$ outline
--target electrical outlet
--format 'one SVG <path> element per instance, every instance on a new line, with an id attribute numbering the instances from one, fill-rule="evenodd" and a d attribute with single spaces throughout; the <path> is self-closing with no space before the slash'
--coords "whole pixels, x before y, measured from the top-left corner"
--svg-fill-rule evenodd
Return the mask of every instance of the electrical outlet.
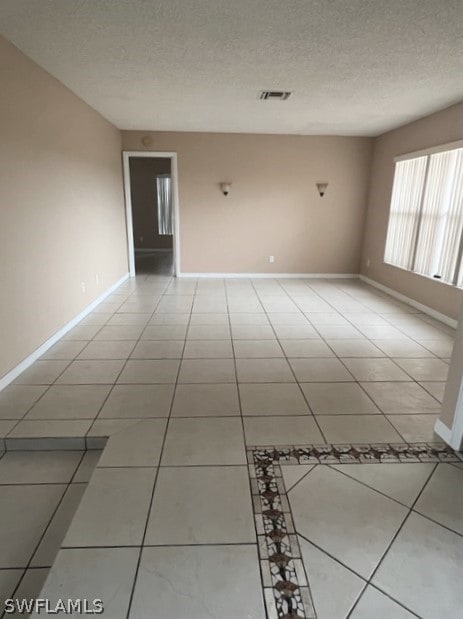
<path id="1" fill-rule="evenodd" d="M 100 284 L 100 278 L 99 274 L 96 274 L 95 277 L 95 282 L 97 286 L 98 288 Z"/>
<path id="2" fill-rule="evenodd" d="M 369 268 L 370 266 L 370 258 L 367 258 L 366 261 L 366 267 Z"/>
<path id="3" fill-rule="evenodd" d="M 275 261 L 275 257 L 273 256 L 269 256 L 269 263 L 274 263 Z"/>
<path id="4" fill-rule="evenodd" d="M 85 282 L 83 282 L 82 281 L 81 286 L 82 293 L 85 293 L 86 287 Z"/>
<path id="5" fill-rule="evenodd" d="M 139 237 L 140 243 L 143 243 L 144 237 L 142 236 Z"/>

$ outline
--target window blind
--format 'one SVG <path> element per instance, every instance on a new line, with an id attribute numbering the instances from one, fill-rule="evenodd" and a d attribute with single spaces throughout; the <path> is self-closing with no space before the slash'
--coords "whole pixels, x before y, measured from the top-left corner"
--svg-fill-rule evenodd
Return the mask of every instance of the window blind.
<path id="1" fill-rule="evenodd" d="M 406 269 L 411 269 L 418 224 L 418 218 L 424 186 L 424 182 L 427 162 L 427 157 L 421 157 L 396 163 L 393 187 L 384 261 Z"/>
<path id="2" fill-rule="evenodd" d="M 448 201 L 446 200 L 449 182 L 449 172 L 452 165 L 453 152 L 443 152 L 431 156 L 430 159 L 426 185 L 424 193 L 420 218 L 420 227 L 417 244 L 414 270 L 419 273 L 435 276 L 442 276 L 438 271 L 438 267 L 443 250 L 443 244 L 446 221 L 448 214 Z"/>
<path id="3" fill-rule="evenodd" d="M 171 179 L 169 175 L 158 175 L 156 178 L 157 200 L 158 222 L 158 235 L 173 235 L 172 203 L 172 196 Z"/>
<path id="4" fill-rule="evenodd" d="M 396 162 L 385 254 L 385 262 L 422 274 L 437 278 L 443 281 L 461 286 L 463 282 L 463 268 L 462 261 L 463 239 L 463 148 L 448 150 Z"/>

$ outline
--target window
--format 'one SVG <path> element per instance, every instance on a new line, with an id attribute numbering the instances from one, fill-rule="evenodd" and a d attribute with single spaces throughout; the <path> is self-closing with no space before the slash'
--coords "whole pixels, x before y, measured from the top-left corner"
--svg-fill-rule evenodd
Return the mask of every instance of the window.
<path id="1" fill-rule="evenodd" d="M 173 235 L 172 214 L 172 204 L 171 179 L 169 175 L 158 175 L 156 178 L 157 202 L 158 226 L 158 235 Z"/>
<path id="2" fill-rule="evenodd" d="M 460 142 L 457 147 L 422 154 L 396 160 L 388 229 L 384 259 L 387 263 L 459 286 L 463 285 L 462 255 L 463 251 L 463 147 Z"/>

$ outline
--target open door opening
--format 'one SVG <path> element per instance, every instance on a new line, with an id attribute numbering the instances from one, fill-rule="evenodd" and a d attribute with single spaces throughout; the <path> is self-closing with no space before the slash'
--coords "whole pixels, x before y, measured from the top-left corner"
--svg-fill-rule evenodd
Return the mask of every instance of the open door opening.
<path id="1" fill-rule="evenodd" d="M 171 275 L 178 274 L 178 254 L 176 250 L 178 245 L 177 232 L 178 226 L 176 157 L 173 153 L 124 152 L 124 176 L 126 203 L 128 246 L 131 275 L 139 274 L 150 275 Z"/>

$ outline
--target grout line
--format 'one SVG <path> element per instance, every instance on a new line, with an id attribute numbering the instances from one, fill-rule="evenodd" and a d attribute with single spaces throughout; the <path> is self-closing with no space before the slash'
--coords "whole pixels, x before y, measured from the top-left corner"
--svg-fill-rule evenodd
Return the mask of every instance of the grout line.
<path id="1" fill-rule="evenodd" d="M 226 542 L 220 542 L 198 543 L 194 544 L 190 543 L 181 543 L 151 544 L 143 544 L 142 549 L 149 548 L 156 548 L 163 547 L 161 548 L 180 547 L 193 547 L 191 548 L 200 547 L 230 546 L 240 546 L 257 547 L 257 541 L 253 542 L 232 542 L 228 541 Z"/>
<path id="2" fill-rule="evenodd" d="M 312 545 L 316 548 L 321 552 L 325 554 L 332 560 L 357 577 L 363 581 L 368 585 L 368 579 L 364 576 L 335 556 L 329 551 L 325 549 L 302 533 L 296 531 L 297 536 L 303 539 Z M 318 466 L 325 466 L 323 465 L 315 465 L 315 469 Z"/>
<path id="3" fill-rule="evenodd" d="M 68 482 L 64 481 L 60 482 L 59 481 L 53 482 L 38 482 L 30 481 L 28 482 L 18 482 L 4 483 L 0 483 L 0 487 L 15 487 L 19 486 L 23 487 L 34 486 L 61 486 L 65 485 L 66 486 L 78 484 L 87 482 L 74 482 L 70 481 Z M 33 451 L 28 453 L 34 453 Z"/>
<path id="4" fill-rule="evenodd" d="M 364 588 L 360 596 L 357 600 L 355 606 L 351 610 L 347 618 L 345 619 L 350 619 L 351 615 L 355 608 L 358 604 L 365 593 L 368 587 L 372 587 L 379 592 L 409 613 L 418 619 L 426 619 L 419 615 L 388 593 L 380 588 L 370 581 Z"/>
<path id="5" fill-rule="evenodd" d="M 84 450 L 77 466 L 73 474 L 69 483 L 74 483 L 75 478 L 84 460 L 87 453 L 87 450 Z"/>
<path id="6" fill-rule="evenodd" d="M 355 378 L 356 377 L 352 374 L 355 382 L 360 388 L 368 397 L 378 409 L 384 418 L 396 433 L 401 437 L 404 442 L 408 442 L 406 438 L 402 434 L 394 425 L 387 415 L 391 415 L 391 413 L 385 413 L 378 403 L 373 399 L 365 388 L 364 389 L 363 383 L 391 383 L 399 382 L 405 384 L 417 384 L 419 388 L 421 386 L 411 377 L 411 381 L 395 380 L 383 380 L 369 381 L 365 380 L 361 381 Z M 339 360 L 349 372 L 349 369 L 344 362 L 345 357 L 339 358 Z M 396 415 L 403 415 L 407 413 L 393 413 Z M 389 356 L 384 358 L 393 361 Z M 437 414 L 435 413 L 423 413 L 426 414 Z M 362 359 L 368 359 L 367 357 Z M 440 408 L 439 406 L 436 408 Z"/>
<path id="7" fill-rule="evenodd" d="M 346 369 L 349 374 L 351 374 L 355 382 L 362 390 L 368 397 L 377 407 L 394 431 L 406 442 L 407 442 L 405 438 L 394 425 L 390 419 L 386 415 L 379 406 L 370 396 L 363 387 L 363 386 L 350 371 L 343 360 L 350 357 L 342 357 L 337 354 L 335 350 L 328 342 L 318 328 L 317 325 L 313 325 L 319 334 L 322 341 L 330 348 L 337 358 L 342 364 Z M 333 309 L 337 313 L 338 313 L 345 319 L 360 333 L 361 333 L 353 323 L 340 312 L 328 301 L 324 299 L 322 295 L 318 295 L 323 301 L 328 303 Z M 379 350 L 371 340 L 371 339 L 366 336 L 362 333 L 363 338 L 359 338 L 360 342 L 364 340 L 368 342 L 373 344 Z M 382 358 L 386 358 L 390 360 L 398 367 L 403 371 L 404 371 L 392 358 L 387 355 Z M 378 312 L 373 311 L 368 308 L 368 313 L 376 314 L 381 318 L 383 317 L 376 313 Z M 405 373 L 410 376 L 411 380 L 410 382 L 414 382 L 417 383 L 417 381 L 406 372 Z M 366 382 L 395 382 L 393 381 L 363 381 Z M 320 430 L 321 431 L 316 414 L 315 418 Z M 313 291 L 313 287 L 308 284 L 308 287 Z M 318 381 L 321 382 L 331 382 L 329 381 Z M 363 357 L 364 360 L 369 357 Z M 299 385 L 299 381 L 295 380 Z M 358 302 L 353 296 L 354 300 Z M 316 291 L 315 294 L 319 294 Z M 350 339 L 349 337 L 344 339 Z M 312 380 L 308 382 L 313 382 Z M 408 382 L 407 380 L 403 382 Z M 305 394 L 303 393 L 305 399 Z M 323 431 L 322 434 L 324 436 Z"/>
<path id="8" fill-rule="evenodd" d="M 86 438 L 93 428 L 97 419 L 99 419 L 100 414 L 110 397 L 115 388 L 118 384 L 118 380 L 126 367 L 130 357 L 127 358 L 116 378 L 115 378 L 109 391 L 106 397 L 103 401 L 90 427 L 86 433 Z M 143 334 L 146 328 L 146 325 L 141 331 L 138 339 L 134 340 L 134 344 L 132 350 L 133 351 L 140 341 Z M 150 316 L 150 320 L 152 318 L 161 300 L 162 295 L 156 303 L 155 302 L 154 308 Z"/>
<path id="9" fill-rule="evenodd" d="M 41 544 L 47 533 L 50 529 L 52 523 L 59 509 L 62 504 L 67 493 L 71 486 L 71 483 L 65 483 L 60 485 L 66 486 L 65 487 L 59 499 L 55 508 L 52 513 L 48 522 L 45 528 L 39 538 L 37 543 L 31 553 L 29 559 L 25 568 L 20 568 L 25 570 L 10 597 L 13 598 L 19 589 L 29 569 L 36 569 L 31 567 L 31 563 Z M 2 613 L 2 617 L 4 617 L 6 613 Z M 77 470 L 79 465 L 77 465 L 76 470 Z M 13 567 L 8 569 L 14 569 Z"/>
<path id="10" fill-rule="evenodd" d="M 427 478 L 420 491 L 410 507 L 407 509 L 409 510 L 395 534 L 382 555 L 375 568 L 370 575 L 368 579 L 368 585 L 372 583 L 373 579 L 377 573 L 393 545 L 409 518 L 413 511 L 413 509 L 436 471 L 438 464 L 436 464 Z M 388 596 L 404 608 L 409 609 L 389 595 Z M 346 619 L 349 619 L 355 607 L 354 607 Z M 383 592 L 377 585 L 373 585 L 380 591 Z"/>
<path id="11" fill-rule="evenodd" d="M 305 404 L 307 405 L 309 413 L 312 417 L 324 441 L 327 442 L 326 437 L 316 417 L 313 412 L 296 376 L 296 374 L 282 346 L 280 341 L 277 336 L 277 333 L 274 326 L 270 320 L 267 312 L 263 304 L 262 305 L 266 317 L 270 324 L 272 330 L 275 335 L 275 339 L 279 344 L 283 354 L 284 358 L 297 386 Z M 251 282 L 257 296 L 259 296 L 257 291 L 253 283 Z M 289 297 L 289 296 L 285 290 L 285 294 Z"/>
<path id="12" fill-rule="evenodd" d="M 241 393 L 239 388 L 237 368 L 234 341 L 232 337 L 231 341 L 233 355 L 233 359 L 236 382 L 236 387 L 241 423 L 243 446 L 247 462 L 246 437 L 242 405 Z M 248 462 L 246 468 L 248 483 L 249 498 L 251 514 L 255 536 L 257 546 L 258 546 L 259 540 L 255 516 L 254 511 L 252 489 L 248 466 Z M 259 559 L 259 552 L 257 552 L 258 562 L 259 576 L 261 584 L 261 594 L 262 606 L 264 610 L 266 619 L 271 619 L 268 612 L 264 594 L 264 581 L 261 562 Z M 228 327 L 232 336 L 232 326 L 230 316 L 227 287 L 224 282 L 228 322 Z"/>
<path id="13" fill-rule="evenodd" d="M 4 438 L 7 438 L 14 430 L 20 422 L 24 421 L 26 417 L 32 409 L 45 395 L 51 388 L 62 374 L 68 369 L 75 359 L 73 359 L 67 363 L 67 364 L 61 372 L 55 379 L 52 383 L 40 385 L 40 384 L 33 385 L 29 385 L 25 384 L 22 386 L 28 386 L 37 387 L 44 386 L 48 387 L 45 390 L 33 404 L 29 407 L 21 418 L 15 419 L 17 421 Z M 12 385 L 21 386 L 21 384 L 13 382 Z M 34 364 L 32 364 L 29 368 L 32 368 Z M 37 361 L 41 361 L 40 357 Z M 66 359 L 61 361 L 67 361 Z"/>
<path id="14" fill-rule="evenodd" d="M 291 486 L 287 488 L 286 487 L 283 475 L 284 465 L 283 466 L 283 470 L 280 464 L 280 467 L 282 474 L 283 483 L 285 487 L 286 493 L 288 496 L 290 491 L 294 489 L 302 480 L 309 476 L 309 475 L 318 465 L 314 464 L 312 465 L 308 465 L 311 466 L 310 470 L 308 471 L 298 480 Z M 299 464 L 292 464 L 294 465 L 289 465 L 292 466 L 302 466 Z"/>
<path id="15" fill-rule="evenodd" d="M 257 546 L 257 542 L 213 542 L 209 543 L 185 544 L 184 543 L 180 544 L 171 543 L 165 544 L 155 544 L 135 545 L 131 544 L 125 545 L 102 545 L 94 546 L 96 545 L 82 546 L 64 546 L 63 549 L 68 550 L 99 549 L 129 548 L 133 548 L 142 550 L 145 548 L 156 548 L 163 547 L 161 548 L 180 547 L 198 547 L 231 546 L 246 546 L 253 547 Z M 15 568 L 8 567 L 0 569 L 25 569 L 23 568 Z M 35 567 L 31 569 L 35 569 Z"/>
<path id="16" fill-rule="evenodd" d="M 385 497 L 393 501 L 401 506 L 406 508 L 407 510 L 411 510 L 410 506 L 379 490 L 356 478 L 350 475 L 346 472 L 335 467 L 340 465 L 333 465 L 329 464 L 328 467 L 339 474 L 343 475 L 351 480 L 356 482 L 380 495 Z M 414 464 L 422 465 L 426 463 L 421 462 Z M 437 466 L 437 464 L 434 465 Z"/>
<path id="17" fill-rule="evenodd" d="M 61 549 L 66 550 L 74 550 L 95 549 L 104 549 L 125 548 L 129 548 L 142 549 L 142 546 L 133 544 L 128 544 L 126 545 L 89 545 L 83 546 L 71 545 L 61 546 Z"/>
<path id="18" fill-rule="evenodd" d="M 169 413 L 159 454 L 158 466 L 157 466 L 149 504 L 147 512 L 140 550 L 137 563 L 127 611 L 126 619 L 129 619 L 133 602 L 138 575 L 140 567 L 144 543 L 145 541 L 153 504 L 155 491 L 160 470 L 170 423 L 177 385 L 181 370 L 182 363 L 181 361 L 178 365 L 174 390 L 169 409 Z M 192 303 L 189 321 L 187 327 L 186 332 L 188 332 L 191 319 L 191 314 L 193 307 L 193 303 Z M 183 349 L 184 352 L 186 344 L 186 340 L 185 338 Z M 195 289 L 195 293 L 196 295 L 197 284 L 196 282 Z M 172 277 L 170 281 L 174 280 Z"/>
<path id="19" fill-rule="evenodd" d="M 183 468 L 187 469 L 196 468 L 225 468 L 229 467 L 234 468 L 241 467 L 245 467 L 246 465 L 242 463 L 235 464 L 198 464 L 190 465 L 186 464 L 182 465 L 177 464 L 177 465 L 170 464 L 166 465 L 160 464 L 158 466 L 140 465 L 107 465 L 97 466 L 98 470 L 107 469 L 117 469 L 121 468 L 128 469 L 153 469 L 157 468 L 168 469 L 172 468 L 179 469 Z"/>

